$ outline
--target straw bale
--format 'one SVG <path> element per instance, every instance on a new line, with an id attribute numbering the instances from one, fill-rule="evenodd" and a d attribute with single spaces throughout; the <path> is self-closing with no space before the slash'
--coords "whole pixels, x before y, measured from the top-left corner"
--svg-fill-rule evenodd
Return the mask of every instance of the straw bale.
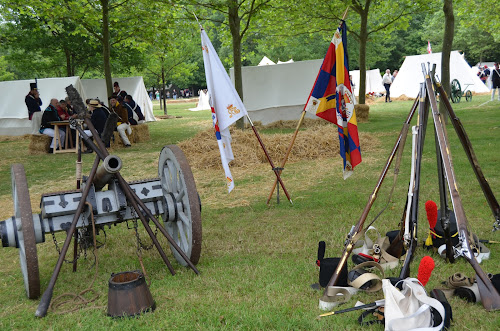
<path id="1" fill-rule="evenodd" d="M 49 136 L 44 134 L 39 134 L 41 135 L 29 135 L 30 137 L 29 149 L 29 153 L 33 155 L 49 153 L 50 144 L 53 138 Z"/>
<path id="2" fill-rule="evenodd" d="M 145 124 L 140 124 L 138 125 L 131 126 L 132 132 L 130 135 L 126 134 L 131 144 L 134 143 L 149 141 L 150 139 L 149 127 Z M 118 148 L 125 147 L 118 132 L 114 130 L 113 137 L 110 142 L 110 148 Z"/>
<path id="3" fill-rule="evenodd" d="M 331 125 L 321 125 L 300 131 L 290 153 L 288 161 L 292 162 L 332 157 L 339 153 L 338 131 L 336 126 Z M 179 147 L 183 150 L 191 166 L 197 169 L 221 168 L 220 156 L 217 142 L 212 128 L 198 133 L 195 137 L 180 143 Z M 248 168 L 268 162 L 264 153 L 252 130 L 242 130 L 231 128 L 232 148 L 235 159 L 230 163 L 231 167 Z M 262 140 L 271 159 L 277 166 L 285 155 L 291 140 L 291 134 L 260 134 Z M 360 142 L 364 151 L 375 148 L 378 144 L 378 140 L 369 133 L 360 133 Z"/>
<path id="4" fill-rule="evenodd" d="M 267 129 L 296 129 L 298 122 L 297 120 L 290 120 L 286 121 L 282 120 L 279 120 L 264 126 L 262 126 L 261 122 L 254 122 L 254 127 L 261 127 Z M 304 118 L 300 128 L 310 128 L 323 126 L 331 124 L 331 123 L 322 119 L 318 119 Z"/>
<path id="5" fill-rule="evenodd" d="M 114 130 L 112 138 L 110 140 L 110 148 L 112 149 L 116 148 L 120 148 L 124 147 L 124 144 L 118 132 Z M 131 139 L 132 135 L 127 135 L 127 138 L 128 136 L 130 142 L 133 143 L 133 142 Z"/>
<path id="6" fill-rule="evenodd" d="M 356 104 L 355 107 L 356 118 L 358 122 L 366 122 L 368 121 L 369 113 L 369 105 L 365 104 Z"/>
<path id="7" fill-rule="evenodd" d="M 150 139 L 149 128 L 147 124 L 140 124 L 132 126 L 131 127 L 132 129 L 131 142 L 137 143 L 135 142 L 142 142 L 149 141 Z"/>

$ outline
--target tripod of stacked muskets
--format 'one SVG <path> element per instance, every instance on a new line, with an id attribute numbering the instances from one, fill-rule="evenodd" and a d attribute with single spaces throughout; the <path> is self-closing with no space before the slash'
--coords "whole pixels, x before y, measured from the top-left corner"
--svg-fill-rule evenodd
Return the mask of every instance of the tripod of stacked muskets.
<path id="1" fill-rule="evenodd" d="M 340 260 L 328 284 L 320 301 L 325 303 L 333 301 L 328 295 L 328 288 L 336 285 L 342 270 L 357 241 L 363 236 L 366 230 L 363 226 L 383 181 L 398 151 L 404 147 L 404 143 L 408 128 L 414 114 L 418 110 L 416 146 L 415 169 L 415 174 L 409 189 L 412 199 L 405 206 L 404 215 L 409 207 L 409 215 L 408 222 L 401 220 L 399 233 L 386 252 L 400 259 L 406 250 L 406 254 L 399 278 L 403 279 L 409 277 L 411 264 L 417 245 L 417 228 L 421 162 L 424 142 L 428 119 L 430 112 L 433 119 L 435 131 L 435 140 L 438 170 L 441 212 L 440 220 L 443 229 L 446 243 L 446 257 L 452 264 L 457 257 L 464 257 L 474 269 L 483 306 L 487 311 L 500 310 L 500 296 L 487 274 L 483 270 L 474 256 L 478 249 L 475 245 L 468 228 L 468 223 L 457 187 L 456 179 L 451 157 L 444 115 L 439 110 L 435 92 L 439 92 L 440 100 L 448 112 L 452 124 L 460 140 L 494 217 L 493 231 L 500 229 L 500 207 L 480 167 L 470 141 L 460 121 L 453 110 L 443 87 L 435 77 L 434 73 L 436 65 L 430 71 L 430 65 L 422 64 L 422 71 L 426 82 L 421 83 L 419 95 L 416 99 L 405 121 L 402 129 L 365 208 L 358 222 L 348 234 Z M 458 245 L 452 245 L 450 230 L 450 212 L 455 213 L 459 241 Z M 447 191 L 452 202 L 453 212 L 448 208 L 447 201 Z"/>

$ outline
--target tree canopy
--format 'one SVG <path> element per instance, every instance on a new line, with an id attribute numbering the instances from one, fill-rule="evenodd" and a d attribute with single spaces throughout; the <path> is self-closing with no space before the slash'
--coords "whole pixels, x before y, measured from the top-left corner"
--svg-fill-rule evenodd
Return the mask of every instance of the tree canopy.
<path id="1" fill-rule="evenodd" d="M 152 3 L 142 0 L 131 1 L 115 0 L 33 0 L 27 7 L 25 2 L 0 0 L 0 66 L 2 73 L 0 80 L 25 79 L 43 77 L 78 75 L 87 78 L 142 75 L 148 87 L 173 84 L 183 88 L 200 88 L 206 86 L 200 49 L 199 26 L 195 19 L 195 13 L 209 35 L 225 67 L 257 65 L 264 55 L 275 61 L 323 59 L 344 10 L 350 7 L 346 21 L 348 26 L 348 49 L 351 69 L 367 68 L 396 69 L 402 64 L 405 56 L 424 53 L 429 40 L 434 52 L 441 51 L 444 32 L 444 16 L 441 2 L 400 0 L 391 2 L 371 0 L 357 0 L 337 2 L 322 0 L 313 2 L 309 0 L 239 0 L 223 1 L 187 0 L 164 0 Z M 500 2 L 492 0 L 455 0 L 453 4 L 455 23 L 452 49 L 463 51 L 468 62 L 473 65 L 479 62 L 500 60 L 500 37 L 496 32 L 500 26 Z M 367 8 L 371 11 L 364 22 L 362 15 Z"/>

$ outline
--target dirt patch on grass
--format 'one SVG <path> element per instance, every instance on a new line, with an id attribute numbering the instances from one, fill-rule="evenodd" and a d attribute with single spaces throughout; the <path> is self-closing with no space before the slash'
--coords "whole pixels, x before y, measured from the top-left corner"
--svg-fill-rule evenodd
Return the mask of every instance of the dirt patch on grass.
<path id="1" fill-rule="evenodd" d="M 154 119 L 158 120 L 169 119 L 182 118 L 182 116 L 165 115 L 159 115 L 154 117 L 156 118 Z"/>

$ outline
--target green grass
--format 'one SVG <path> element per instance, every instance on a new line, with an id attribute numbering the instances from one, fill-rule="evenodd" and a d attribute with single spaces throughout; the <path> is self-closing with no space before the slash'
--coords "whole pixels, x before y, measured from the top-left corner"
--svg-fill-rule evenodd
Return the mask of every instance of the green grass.
<path id="1" fill-rule="evenodd" d="M 249 169 L 232 168 L 237 188 L 228 196 L 224 183 L 222 169 L 192 169 L 202 203 L 203 239 L 201 259 L 197 267 L 201 272 L 200 276 L 179 265 L 166 248 L 177 274 L 172 277 L 155 250 L 144 252 L 143 260 L 151 282 L 150 288 L 157 305 L 156 311 L 135 319 L 116 320 L 106 317 L 105 308 L 81 310 L 61 316 L 51 311 L 41 320 L 33 316 L 39 301 L 26 299 L 17 249 L 2 248 L 0 252 L 0 329 L 44 329 L 63 330 L 75 328 L 92 330 L 111 329 L 130 330 L 173 329 L 198 330 L 224 329 L 229 330 L 326 330 L 366 329 L 357 325 L 358 313 L 349 313 L 317 320 L 319 292 L 312 291 L 308 285 L 318 281 L 318 271 L 315 265 L 318 240 L 326 240 L 326 256 L 340 256 L 344 239 L 350 227 L 358 221 L 413 102 L 398 101 L 390 104 L 378 103 L 371 106 L 369 123 L 359 123 L 359 131 L 371 133 L 378 138 L 379 146 L 373 150 L 363 150 L 363 162 L 357 167 L 353 176 L 344 182 L 341 176 L 341 161 L 338 155 L 328 155 L 326 159 L 302 161 L 288 164 L 282 176 L 295 204 L 289 205 L 281 191 L 281 203 L 277 205 L 274 197 L 269 208 L 265 202 L 274 177 L 267 164 Z M 19 161 L 25 165 L 34 212 L 39 212 L 38 202 L 41 194 L 74 189 L 75 155 L 66 154 L 33 156 L 28 154 L 28 140 L 0 141 L 0 221 L 13 215 L 11 192 L 10 165 Z M 190 112 L 193 103 L 167 105 L 168 114 L 181 117 L 149 123 L 151 141 L 112 151 L 123 159 L 122 174 L 128 181 L 156 177 L 159 152 L 163 146 L 191 138 L 199 131 L 211 126 L 210 111 Z M 494 102 L 478 107 L 487 100 L 488 96 L 474 96 L 472 102 L 453 105 L 468 133 L 483 171 L 497 198 L 500 194 L 499 160 L 500 102 Z M 449 125 L 448 132 L 458 185 L 470 226 L 483 239 L 498 240 L 498 233 L 491 233 L 492 215 L 453 129 Z M 93 288 L 101 295 L 94 306 L 107 306 L 107 283 L 111 273 L 141 269 L 136 255 L 133 231 L 121 224 L 107 231 L 106 246 L 99 250 L 99 271 Z M 419 242 L 426 238 L 426 221 L 423 203 L 428 199 L 439 201 L 432 122 L 430 120 L 422 163 Z M 471 304 L 452 298 L 454 329 L 495 330 L 500 324 L 500 315 L 494 312 L 486 313 L 481 304 Z M 397 228 L 406 198 L 410 159 L 408 143 L 392 203 L 374 225 L 383 233 Z M 54 298 L 65 292 L 76 293 L 86 288 L 94 277 L 93 258 L 79 259 L 79 271 L 73 274 L 69 265 L 64 264 L 55 287 Z M 456 271 L 473 277 L 473 269 L 463 260 L 448 264 L 434 253 L 430 253 L 436 263 L 436 268 L 427 287 L 429 291 Z M 42 292 L 47 287 L 57 258 L 51 236 L 47 234 L 45 243 L 37 245 Z M 367 223 L 385 206 L 393 179 L 391 170 L 368 217 Z M 483 262 L 482 267 L 486 272 L 499 273 L 499 245 L 490 245 L 491 259 Z M 353 306 L 356 300 L 370 302 L 382 298 L 383 293 L 372 294 L 361 293 L 345 306 Z M 416 277 L 419 259 L 429 253 L 419 246 L 410 274 Z M 88 174 L 94 155 L 83 155 L 84 174 Z M 266 133 L 283 132 L 290 135 L 293 130 L 270 129 Z M 155 104 L 155 114 L 160 116 L 164 112 Z M 387 276 L 397 276 L 398 269 L 387 272 Z M 60 243 L 64 240 L 64 234 L 58 233 L 57 238 Z M 370 328 L 382 330 L 381 325 Z"/>

